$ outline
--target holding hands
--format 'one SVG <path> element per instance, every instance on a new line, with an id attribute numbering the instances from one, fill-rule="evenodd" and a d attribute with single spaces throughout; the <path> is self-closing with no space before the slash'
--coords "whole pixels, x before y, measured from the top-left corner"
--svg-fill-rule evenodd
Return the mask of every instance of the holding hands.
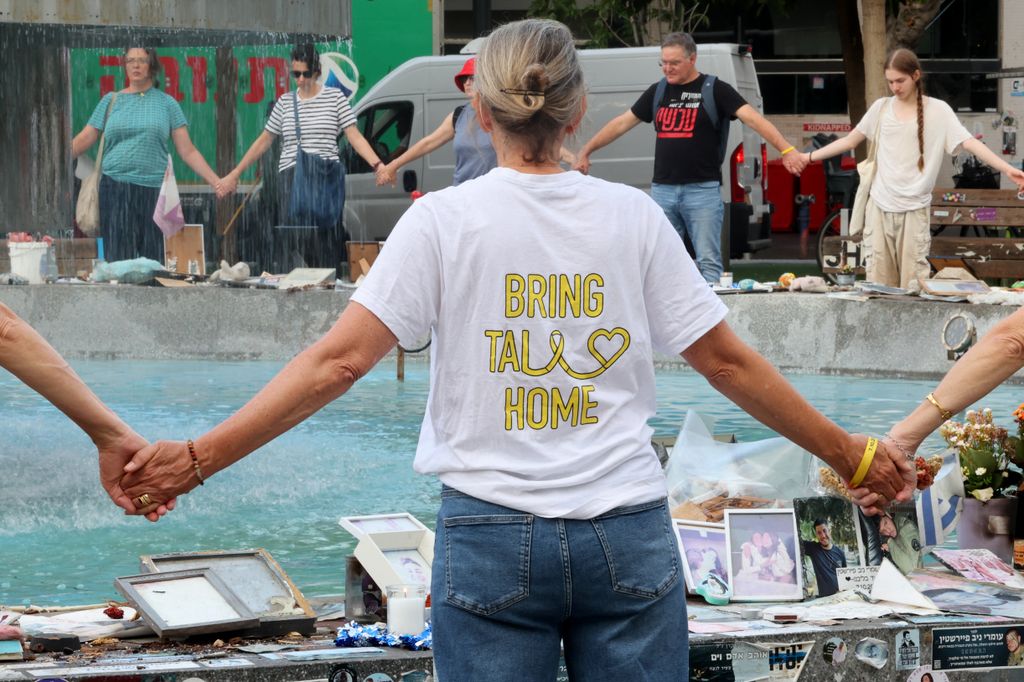
<path id="1" fill-rule="evenodd" d="M 796 149 L 790 148 L 792 150 L 782 154 L 783 167 L 795 176 L 799 176 L 810 162 L 810 154 L 797 151 Z"/>
<path id="2" fill-rule="evenodd" d="M 240 173 L 237 168 L 218 180 L 214 187 L 215 192 L 218 199 L 222 199 L 231 194 L 237 189 Z"/>

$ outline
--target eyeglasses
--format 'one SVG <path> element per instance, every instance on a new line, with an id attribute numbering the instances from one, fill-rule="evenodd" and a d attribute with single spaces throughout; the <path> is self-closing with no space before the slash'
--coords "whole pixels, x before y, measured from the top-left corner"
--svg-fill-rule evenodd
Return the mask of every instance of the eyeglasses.
<path id="1" fill-rule="evenodd" d="M 675 60 L 659 60 L 659 67 L 669 67 L 674 68 L 682 65 L 685 61 Z"/>
<path id="2" fill-rule="evenodd" d="M 149 62 L 149 58 L 125 58 L 123 62 L 127 65 L 133 65 L 137 64 L 140 65 L 144 65 Z"/>
<path id="3" fill-rule="evenodd" d="M 308 70 L 302 71 L 294 70 L 290 72 L 294 78 L 297 79 L 300 77 L 310 78 L 313 74 L 313 70 Z"/>

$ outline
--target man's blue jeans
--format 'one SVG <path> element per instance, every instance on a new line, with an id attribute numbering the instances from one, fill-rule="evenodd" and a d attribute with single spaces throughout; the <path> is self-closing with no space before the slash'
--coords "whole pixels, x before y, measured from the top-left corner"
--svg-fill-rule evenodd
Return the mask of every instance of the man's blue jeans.
<path id="1" fill-rule="evenodd" d="M 437 522 L 431 592 L 435 666 L 438 682 L 478 682 L 496 680 L 555 681 L 562 643 L 570 680 L 644 680 L 648 682 L 675 682 L 688 680 L 688 647 L 685 593 L 680 557 L 665 499 L 619 508 L 589 520 L 548 519 L 486 502 L 445 487 Z"/>
<path id="2" fill-rule="evenodd" d="M 718 182 L 700 182 L 680 185 L 672 185 L 651 183 L 651 196 L 662 209 L 681 237 L 688 235 L 695 251 L 697 265 L 703 277 L 709 282 L 717 284 L 723 269 L 721 249 L 721 235 L 724 207 Z"/>

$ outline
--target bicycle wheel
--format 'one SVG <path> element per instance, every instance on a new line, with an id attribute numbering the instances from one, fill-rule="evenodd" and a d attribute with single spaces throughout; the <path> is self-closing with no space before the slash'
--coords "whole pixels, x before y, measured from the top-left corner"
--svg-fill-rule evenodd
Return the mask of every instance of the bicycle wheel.
<path id="1" fill-rule="evenodd" d="M 823 276 L 831 283 L 835 284 L 836 280 L 833 274 L 824 272 L 824 247 L 826 238 L 840 235 L 840 230 L 841 218 L 839 209 L 835 209 L 826 216 L 818 233 L 817 246 L 817 262 Z"/>

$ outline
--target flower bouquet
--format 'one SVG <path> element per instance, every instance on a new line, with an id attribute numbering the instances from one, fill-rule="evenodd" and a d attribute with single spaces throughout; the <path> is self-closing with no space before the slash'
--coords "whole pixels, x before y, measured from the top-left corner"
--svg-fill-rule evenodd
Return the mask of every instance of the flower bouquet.
<path id="1" fill-rule="evenodd" d="M 1011 436 L 1006 429 L 994 424 L 991 409 L 986 408 L 979 411 L 968 411 L 964 423 L 947 421 L 940 428 L 940 433 L 948 445 L 957 451 L 963 477 L 965 493 L 983 502 L 996 498 L 1013 496 L 1023 480 L 1020 467 L 1024 464 L 1024 404 L 1020 404 L 1014 414 L 1017 425 L 1017 435 Z"/>

